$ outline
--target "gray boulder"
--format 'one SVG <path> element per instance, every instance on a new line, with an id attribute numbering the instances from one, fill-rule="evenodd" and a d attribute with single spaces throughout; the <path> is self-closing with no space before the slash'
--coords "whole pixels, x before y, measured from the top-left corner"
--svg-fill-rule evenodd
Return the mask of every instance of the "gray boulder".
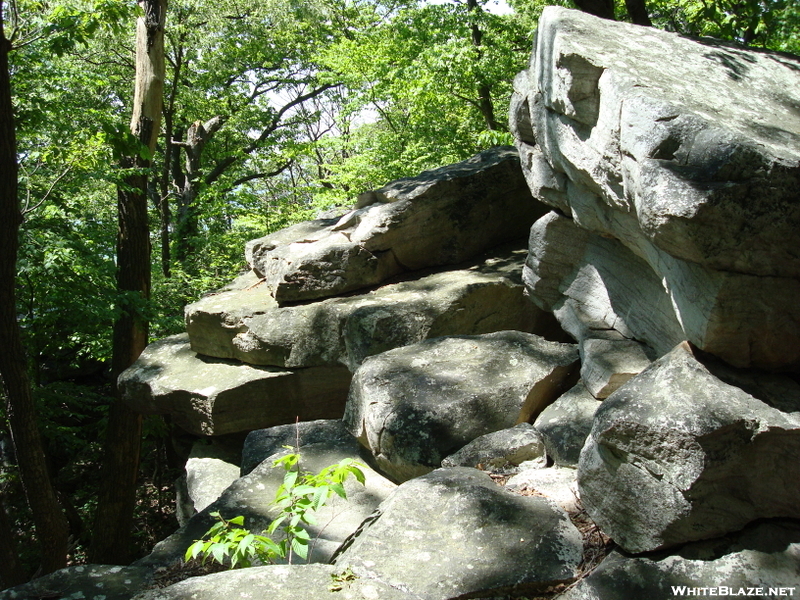
<path id="1" fill-rule="evenodd" d="M 590 394 L 583 383 L 581 381 L 542 411 L 535 421 L 534 426 L 541 435 L 549 458 L 558 466 L 577 467 L 581 451 L 591 430 L 593 417 L 601 403 Z"/>
<path id="2" fill-rule="evenodd" d="M 518 467 L 522 462 L 540 462 L 543 466 L 546 462 L 546 456 L 544 444 L 540 434 L 528 423 L 520 423 L 514 427 L 486 434 L 475 439 L 453 454 L 442 460 L 442 467 L 451 467 L 460 466 L 478 468 L 484 470 L 504 470 L 508 468 Z"/>
<path id="3" fill-rule="evenodd" d="M 50 598 L 68 600 L 129 600 L 140 590 L 150 585 L 154 578 L 153 569 L 133 566 L 114 566 L 89 564 L 64 568 L 21 585 L 0 591 L 0 600 L 28 600 Z"/>
<path id="4" fill-rule="evenodd" d="M 559 395 L 576 368 L 578 353 L 574 345 L 549 342 L 535 335 L 513 331 L 505 331 L 485 335 L 436 338 L 368 358 L 355 373 L 343 419 L 350 432 L 373 454 L 379 467 L 397 481 L 403 481 L 425 473 L 439 466 L 444 458 L 479 436 L 531 420 Z"/>
<path id="5" fill-rule="evenodd" d="M 339 418 L 343 411 L 351 378 L 350 372 L 344 367 L 321 367 L 293 370 L 270 367 L 259 367 L 200 356 L 190 349 L 188 335 L 182 334 L 169 337 L 150 344 L 132 366 L 120 375 L 118 385 L 123 399 L 134 410 L 147 414 L 169 414 L 177 425 L 191 434 L 205 436 L 247 431 L 284 423 L 321 418 Z"/>
<path id="6" fill-rule="evenodd" d="M 736 366 L 795 371 L 800 365 L 800 261 L 795 242 L 800 220 L 800 120 L 789 91 L 800 88 L 800 62 L 795 58 L 691 39 L 662 31 L 602 19 L 577 11 L 548 6 L 539 21 L 537 39 L 529 69 L 517 77 L 511 114 L 524 172 L 534 196 L 556 208 L 581 228 L 622 244 L 651 273 L 645 285 L 659 284 L 670 305 L 656 304 L 656 312 L 669 308 L 685 339 Z M 603 329 L 616 329 L 615 314 L 629 323 L 652 318 L 646 306 L 630 312 L 619 306 L 605 320 Z M 655 348 L 661 341 L 649 331 L 640 340 Z M 665 70 L 664 56 L 681 56 Z M 638 280 L 627 280 L 636 295 Z"/>
<path id="7" fill-rule="evenodd" d="M 680 597 L 713 596 L 728 598 L 751 596 L 791 597 L 797 595 L 800 587 L 800 524 L 790 521 L 769 521 L 749 526 L 740 532 L 723 538 L 688 544 L 673 553 L 661 553 L 635 557 L 614 551 L 593 572 L 564 594 L 557 596 L 557 600 L 617 600 L 625 598 L 646 598 L 650 600 L 673 600 Z"/>
<path id="8" fill-rule="evenodd" d="M 175 533 L 157 544 L 151 554 L 134 563 L 139 566 L 157 566 L 170 565 L 182 559 L 186 550 L 195 540 L 200 539 L 216 521 L 210 514 L 217 511 L 227 519 L 241 515 L 245 517 L 245 526 L 252 531 L 261 532 L 280 513 L 273 503 L 277 489 L 283 483 L 285 469 L 273 466 L 273 461 L 287 453 L 287 449 L 281 448 L 272 455 L 266 458 L 247 475 L 238 479 L 227 488 L 219 498 L 192 518 Z M 365 486 L 350 478 L 345 484 L 346 500 L 334 495 L 324 507 L 314 513 L 317 523 L 304 525 L 312 540 L 307 562 L 328 562 L 336 549 L 377 507 L 397 486 L 364 464 L 361 469 L 365 475 Z M 300 447 L 300 470 L 315 473 L 346 458 L 360 459 L 353 445 L 323 442 L 305 444 Z M 271 537 L 278 539 L 279 531 Z"/>
<path id="9" fill-rule="evenodd" d="M 311 303 L 279 307 L 267 286 L 245 282 L 227 291 L 208 296 L 186 307 L 186 327 L 194 351 L 209 356 L 234 359 L 253 364 L 295 368 L 299 367 L 347 365 L 353 372 L 366 357 L 394 348 L 445 335 L 478 334 L 507 329 L 539 332 L 553 326 L 554 319 L 529 301 L 521 281 L 521 269 L 527 253 L 517 245 L 494 250 L 473 263 L 449 271 L 421 272 L 413 277 L 363 294 L 333 298 Z"/>
<path id="10" fill-rule="evenodd" d="M 375 285 L 389 277 L 405 271 L 462 262 L 492 247 L 523 237 L 530 226 L 544 211 L 543 206 L 532 200 L 519 168 L 517 152 L 508 146 L 485 151 L 466 161 L 423 173 L 417 177 L 402 179 L 361 197 L 355 209 L 333 224 L 322 221 L 296 228 L 297 238 L 286 233 L 251 242 L 247 251 L 252 269 L 261 276 L 279 304 L 328 297 Z"/>
<path id="11" fill-rule="evenodd" d="M 760 518 L 800 517 L 800 462 L 800 386 L 788 379 L 782 383 L 781 409 L 767 396 L 760 400 L 714 376 L 696 359 L 684 343 L 633 378 L 603 402 L 594 417 L 592 431 L 581 454 L 579 466 L 580 497 L 593 520 L 627 552 L 644 552 L 730 533 Z"/>
<path id="12" fill-rule="evenodd" d="M 442 600 L 459 597 L 487 597 L 501 593 L 525 594 L 574 578 L 582 556 L 582 539 L 565 513 L 542 498 L 515 495 L 500 488 L 484 473 L 471 468 L 455 467 L 438 470 L 403 484 L 386 500 L 350 541 L 344 544 L 334 563 L 339 568 L 350 568 L 359 576 L 381 580 L 392 586 L 430 600 Z"/>
<path id="13" fill-rule="evenodd" d="M 238 598 L 247 598 L 277 600 L 315 600 L 319 599 L 342 600 L 420 600 L 415 596 L 398 590 L 380 581 L 353 576 L 349 573 L 328 565 L 309 564 L 305 565 L 272 565 L 224 572 L 188 579 L 165 588 L 150 590 L 136 596 L 135 600 L 224 600 Z"/>

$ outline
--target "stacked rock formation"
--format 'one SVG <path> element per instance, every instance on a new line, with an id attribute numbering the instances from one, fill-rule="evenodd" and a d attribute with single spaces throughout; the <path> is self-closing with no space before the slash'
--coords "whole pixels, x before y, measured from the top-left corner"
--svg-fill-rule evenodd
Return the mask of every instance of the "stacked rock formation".
<path id="1" fill-rule="evenodd" d="M 525 255 L 524 241 L 531 224 L 548 209 L 532 199 L 524 181 L 515 149 L 508 147 L 488 150 L 467 161 L 397 181 L 361 197 L 352 210 L 341 216 L 302 223 L 249 243 L 244 251 L 251 270 L 222 290 L 186 307 L 186 333 L 153 343 L 119 381 L 124 396 L 134 410 L 171 415 L 178 425 L 194 435 L 225 435 L 289 422 L 342 417 L 352 374 L 366 357 L 436 336 L 480 334 L 502 330 L 539 331 L 555 324 L 551 316 L 526 300 L 520 274 Z"/>
<path id="2" fill-rule="evenodd" d="M 239 470 L 197 450 L 187 465 L 188 492 L 195 503 L 181 529 L 123 574 L 146 586 L 157 566 L 173 563 L 212 522 L 211 510 L 234 511 L 261 525 L 275 515 L 269 498 L 281 481 L 271 462 L 293 444 L 313 470 L 346 457 L 368 461 L 366 488 L 348 484 L 353 502 L 327 506 L 309 532 L 318 539 L 311 558 L 326 565 L 273 565 L 251 569 L 246 576 L 212 575 L 141 593 L 139 600 L 252 596 L 430 599 L 546 596 L 571 600 L 663 599 L 686 595 L 794 595 L 800 583 L 800 171 L 800 59 L 703 41 L 548 6 L 542 15 L 530 67 L 516 78 L 511 113 L 518 154 L 506 147 L 366 193 L 346 215 L 302 223 L 247 244 L 248 274 L 186 309 L 187 334 L 156 342 L 120 380 L 126 400 L 139 411 L 169 413 L 187 432 L 206 437 L 249 430 Z M 572 522 L 585 523 L 584 511 L 618 547 L 589 575 L 582 571 L 596 559 Z M 48 582 L 62 594 L 83 592 L 75 582 L 107 578 L 116 593 L 120 571 L 93 567 L 86 574 L 62 573 Z M 199 472 L 214 468 L 213 491 L 201 495 Z M 528 235 L 527 252 L 513 242 Z"/>

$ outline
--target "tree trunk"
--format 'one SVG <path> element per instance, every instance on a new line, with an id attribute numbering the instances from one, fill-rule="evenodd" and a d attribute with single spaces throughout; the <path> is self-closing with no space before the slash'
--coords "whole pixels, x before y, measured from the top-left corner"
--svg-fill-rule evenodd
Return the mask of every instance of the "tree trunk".
<path id="1" fill-rule="evenodd" d="M 580 10 L 599 17 L 608 19 L 615 20 L 614 8 L 614 4 L 613 0 L 574 0 L 575 4 Z"/>
<path id="2" fill-rule="evenodd" d="M 478 105 L 485 122 L 487 130 L 494 131 L 501 130 L 502 128 L 496 119 L 494 107 L 491 92 L 491 87 L 478 74 L 478 80 L 476 88 L 478 95 Z M 478 24 L 474 19 L 471 25 L 471 40 L 476 53 L 477 61 L 483 56 L 482 43 L 483 33 Z M 468 11 L 473 19 L 477 18 L 478 13 L 482 10 L 477 0 L 467 0 Z"/>
<path id="3" fill-rule="evenodd" d="M 121 313 L 114 325 L 112 359 L 112 373 L 115 378 L 138 358 L 148 341 L 148 321 L 142 312 L 150 296 L 150 246 L 147 213 L 147 171 L 151 162 L 138 156 L 123 159 L 120 166 L 124 169 L 136 169 L 118 188 L 117 285 Z M 110 410 L 103 471 L 89 561 L 117 564 L 129 563 L 132 522 L 140 453 L 142 417 L 131 410 L 117 397 Z M 137 20 L 135 93 L 131 131 L 152 155 L 159 132 L 162 104 L 164 69 L 163 35 L 166 0 L 140 0 L 145 15 Z"/>
<path id="4" fill-rule="evenodd" d="M 6 392 L 6 413 L 20 471 L 22 482 L 32 513 L 35 527 L 42 551 L 42 573 L 48 573 L 65 566 L 68 541 L 68 523 L 59 505 L 47 468 L 42 441 L 38 427 L 22 341 L 18 324 L 15 292 L 16 264 L 19 242 L 19 226 L 22 220 L 18 199 L 18 170 L 8 57 L 11 45 L 4 35 L 2 14 L 0 10 L 0 349 L 0 372 Z"/>
<path id="5" fill-rule="evenodd" d="M 652 23 L 649 17 L 646 7 L 646 0 L 626 0 L 625 4 L 632 23 L 644 26 L 652 26 Z"/>

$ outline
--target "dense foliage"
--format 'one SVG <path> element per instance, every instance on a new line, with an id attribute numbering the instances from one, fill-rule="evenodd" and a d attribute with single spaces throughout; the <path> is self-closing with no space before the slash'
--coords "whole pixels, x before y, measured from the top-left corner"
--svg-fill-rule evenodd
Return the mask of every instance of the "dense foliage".
<path id="1" fill-rule="evenodd" d="M 149 317 L 152 338 L 181 331 L 183 305 L 228 281 L 244 268 L 243 243 L 326 209 L 346 205 L 360 193 L 393 179 L 466 158 L 485 146 L 508 142 L 507 110 L 513 76 L 525 66 L 536 21 L 546 1 L 509 0 L 512 10 L 499 14 L 493 1 L 459 0 L 434 4 L 409 0 L 171 0 L 167 19 L 164 117 L 150 177 L 153 291 L 151 300 L 139 308 Z M 72 521 L 77 561 L 94 505 L 89 480 L 96 464 L 111 382 L 107 378 L 112 326 L 120 306 L 115 284 L 116 188 L 123 181 L 118 158 L 143 151 L 129 132 L 134 65 L 132 24 L 138 9 L 133 0 L 2 0 L 2 9 L 10 52 L 22 220 L 16 282 L 18 313 L 51 465 Z M 800 53 L 800 8 L 794 0 L 649 0 L 646 5 L 655 26 L 691 35 L 712 36 L 765 48 Z M 29 534 L 11 454 L 3 450 L 0 488 L 21 536 Z M 159 474 L 168 451 L 159 439 L 169 428 L 157 419 L 150 423 L 152 457 L 143 463 Z M 617 18 L 627 19 L 624 1 L 616 2 Z M 163 489 L 164 477 L 150 476 L 150 485 Z M 153 541 L 143 534 L 142 550 Z"/>

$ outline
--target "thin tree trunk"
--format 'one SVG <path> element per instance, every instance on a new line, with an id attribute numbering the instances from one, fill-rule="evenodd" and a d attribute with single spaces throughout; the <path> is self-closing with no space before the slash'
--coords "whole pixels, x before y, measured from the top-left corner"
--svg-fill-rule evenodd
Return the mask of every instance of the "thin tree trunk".
<path id="1" fill-rule="evenodd" d="M 632 23 L 643 26 L 652 26 L 652 23 L 649 17 L 646 6 L 646 0 L 626 0 L 625 4 Z"/>
<path id="2" fill-rule="evenodd" d="M 42 573 L 48 573 L 65 566 L 68 543 L 68 523 L 60 507 L 48 471 L 42 441 L 38 427 L 21 335 L 18 324 L 15 291 L 16 264 L 19 242 L 19 227 L 22 220 L 18 200 L 18 170 L 8 57 L 11 45 L 4 35 L 2 14 L 0 10 L 0 349 L 0 372 L 6 392 L 6 413 L 24 488 L 32 513 L 35 527 L 42 551 Z"/>
<path id="3" fill-rule="evenodd" d="M 478 105 L 488 130 L 493 131 L 501 130 L 502 128 L 496 119 L 490 86 L 480 76 L 477 83 L 478 101 Z M 472 44 L 475 49 L 478 61 L 482 57 L 483 53 L 482 46 L 483 33 L 476 21 L 473 21 L 471 28 L 471 34 Z M 482 10 L 478 4 L 477 0 L 467 0 L 467 6 L 470 13 L 473 18 L 477 18 L 477 14 Z"/>
<path id="4" fill-rule="evenodd" d="M 574 0 L 575 4 L 580 10 L 599 17 L 613 20 L 615 19 L 614 8 L 614 4 L 613 0 Z"/>
<path id="5" fill-rule="evenodd" d="M 147 213 L 147 169 L 151 162 L 140 157 L 129 157 L 121 161 L 121 168 L 137 170 L 118 187 L 117 285 L 121 314 L 113 327 L 112 373 L 115 378 L 138 358 L 148 341 L 148 322 L 142 311 L 150 295 L 150 246 Z M 142 416 L 129 409 L 118 396 L 110 408 L 103 472 L 90 554 L 91 562 L 124 564 L 130 561 L 132 523 L 140 452 Z M 159 132 L 162 105 L 164 70 L 163 32 L 167 0 L 140 0 L 145 15 L 137 20 L 136 83 L 131 131 L 152 154 Z"/>

